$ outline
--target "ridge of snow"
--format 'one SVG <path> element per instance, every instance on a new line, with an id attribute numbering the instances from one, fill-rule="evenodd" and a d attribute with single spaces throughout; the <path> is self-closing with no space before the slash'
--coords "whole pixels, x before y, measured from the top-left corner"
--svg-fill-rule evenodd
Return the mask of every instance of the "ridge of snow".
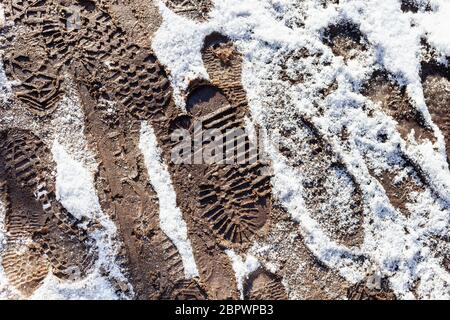
<path id="1" fill-rule="evenodd" d="M 260 264 L 256 257 L 250 254 L 246 254 L 245 262 L 241 256 L 240 256 L 235 253 L 234 250 L 228 249 L 230 250 L 225 250 L 225 252 L 229 258 L 232 263 L 232 267 L 234 271 L 238 290 L 239 290 L 241 300 L 245 299 L 244 298 L 244 293 L 243 291 L 244 281 L 247 280 L 250 275 L 260 267 Z"/>
<path id="2" fill-rule="evenodd" d="M 7 79 L 5 73 L 4 67 L 3 66 L 3 62 L 0 55 L 0 103 L 6 103 L 11 94 L 11 87 L 10 83 Z"/>
<path id="3" fill-rule="evenodd" d="M 0 29 L 2 29 L 4 27 L 5 23 L 5 19 L 4 8 L 2 3 L 0 3 Z"/>
<path id="4" fill-rule="evenodd" d="M 172 184 L 170 175 L 166 166 L 161 159 L 161 154 L 157 144 L 157 140 L 152 128 L 146 122 L 142 122 L 141 127 L 139 147 L 144 157 L 144 161 L 148 171 L 150 181 L 159 198 L 159 210 L 160 226 L 162 230 L 170 239 L 174 244 L 180 253 L 184 268 L 185 278 L 192 278 L 199 276 L 190 241 L 188 238 L 188 232 L 186 223 L 179 208 L 176 203 L 176 194 Z"/>

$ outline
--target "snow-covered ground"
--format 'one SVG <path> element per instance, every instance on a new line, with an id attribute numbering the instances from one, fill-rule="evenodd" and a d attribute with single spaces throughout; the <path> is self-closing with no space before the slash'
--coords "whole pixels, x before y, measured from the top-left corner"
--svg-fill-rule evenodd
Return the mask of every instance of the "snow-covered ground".
<path id="1" fill-rule="evenodd" d="M 430 238 L 449 235 L 450 174 L 446 158 L 444 138 L 438 127 L 433 123 L 425 101 L 420 77 L 421 39 L 425 38 L 437 53 L 439 62 L 446 63 L 445 57 L 450 56 L 450 2 L 446 0 L 429 0 L 432 11 L 402 12 L 399 0 L 341 0 L 339 4 L 323 5 L 323 0 L 216 0 L 208 21 L 199 23 L 173 13 L 161 1 L 157 0 L 164 21 L 153 39 L 152 46 L 159 60 L 167 67 L 178 107 L 185 109 L 184 93 L 192 79 L 209 78 L 200 55 L 204 38 L 213 32 L 218 32 L 232 39 L 244 58 L 242 77 L 251 112 L 246 127 L 261 126 L 267 133 L 266 148 L 269 152 L 275 173 L 272 182 L 274 195 L 298 224 L 298 230 L 311 252 L 326 265 L 339 273 L 350 283 L 359 282 L 369 274 L 376 273 L 388 278 L 392 288 L 399 298 L 414 298 L 413 287 L 417 279 L 421 279 L 415 293 L 421 298 L 450 299 L 450 275 L 442 266 L 442 257 L 436 257 L 430 243 Z M 49 135 L 53 144 L 52 152 L 56 166 L 56 188 L 59 201 L 76 217 L 95 223 L 100 226 L 91 233 L 99 252 L 99 257 L 92 272 L 84 279 L 74 282 L 61 281 L 50 274 L 31 298 L 87 299 L 92 298 L 118 299 L 132 297 L 133 291 L 116 261 L 119 245 L 116 236 L 116 226 L 101 210 L 93 182 L 95 163 L 83 139 L 83 129 L 75 95 L 67 98 L 61 103 L 69 112 L 54 123 L 55 130 Z M 296 126 L 292 119 L 297 115 L 308 117 L 360 186 L 364 204 L 363 243 L 358 247 L 348 247 L 332 239 L 312 216 L 305 205 L 301 187 L 303 177 L 273 145 L 284 137 L 278 133 L 280 128 Z M 176 203 L 175 192 L 166 166 L 162 162 L 152 128 L 143 122 L 140 145 L 152 184 L 159 197 L 161 228 L 174 243 L 181 255 L 187 278 L 199 276 L 188 237 L 186 224 Z M 406 141 L 399 134 L 394 120 L 379 110 L 377 105 L 361 94 L 362 86 L 375 70 L 386 70 L 399 85 L 405 86 L 408 97 L 434 132 L 436 142 L 419 143 L 411 134 Z M 407 218 L 391 205 L 380 183 L 369 174 L 369 163 L 379 170 L 390 170 L 406 156 L 424 171 L 430 188 L 417 193 L 415 201 L 407 205 L 411 215 Z M 368 50 L 347 62 L 335 55 L 322 39 L 324 29 L 341 21 L 349 21 L 358 26 L 368 44 Z M 246 277 L 259 267 L 258 256 L 276 249 L 255 244 L 244 259 L 233 251 L 228 251 L 241 295 Z M 303 73 L 309 75 L 305 81 L 288 85 L 279 77 L 282 66 L 292 75 Z M 9 285 L 0 264 L 0 297 L 21 297 Z M 0 60 L 0 102 L 5 102 L 11 91 Z M 110 278 L 129 284 L 129 296 L 117 296 Z M 0 201 L 0 253 L 5 245 L 4 208 Z M 296 61 L 290 58 L 300 49 L 305 49 L 311 54 L 317 54 L 315 58 Z M 337 83 L 337 89 L 325 98 L 317 92 Z M 348 140 L 345 144 L 335 135 L 345 127 L 348 131 Z M 294 141 L 287 141 L 293 154 L 300 153 Z M 376 138 L 381 131 L 388 137 L 382 144 Z M 362 106 L 369 106 L 374 112 L 370 118 Z M 4 23 L 3 9 L 0 4 L 0 28 Z M 61 131 L 65 126 L 74 129 L 67 132 Z M 67 140 L 75 132 L 79 135 Z M 280 106 L 280 100 L 289 102 Z"/>

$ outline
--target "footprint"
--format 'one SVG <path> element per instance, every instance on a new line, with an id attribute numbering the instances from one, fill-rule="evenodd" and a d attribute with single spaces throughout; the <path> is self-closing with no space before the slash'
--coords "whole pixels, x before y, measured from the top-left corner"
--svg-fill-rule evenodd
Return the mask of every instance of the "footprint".
<path id="1" fill-rule="evenodd" d="M 8 51 L 5 61 L 5 68 L 8 79 L 18 82 L 18 85 L 14 87 L 14 92 L 18 100 L 31 112 L 35 115 L 41 117 L 46 116 L 52 113 L 63 96 L 61 72 L 61 67 L 58 62 L 52 62 L 45 49 L 37 43 L 33 48 L 33 52 L 29 52 L 27 47 L 22 47 L 19 43 L 27 43 L 28 46 L 35 41 L 28 37 L 20 40 L 24 41 L 16 43 L 15 46 Z"/>
<path id="2" fill-rule="evenodd" d="M 91 241 L 84 230 L 78 228 L 76 219 L 55 199 L 54 181 L 51 181 L 53 164 L 49 157 L 50 152 L 39 138 L 30 132 L 16 129 L 11 129 L 0 133 L 0 177 L 3 182 L 3 188 L 6 192 L 6 200 L 7 208 L 5 220 L 7 235 L 7 248 L 2 258 L 3 265 L 11 283 L 26 295 L 30 295 L 42 282 L 49 270 L 56 276 L 65 280 L 75 280 L 85 276 L 91 267 L 97 255 Z"/>
<path id="3" fill-rule="evenodd" d="M 158 197 L 149 183 L 149 178 L 139 147 L 141 120 L 156 121 L 164 128 L 168 106 L 172 105 L 170 84 L 167 76 L 151 50 L 134 43 L 122 29 L 117 26 L 107 10 L 101 10 L 97 7 L 90 10 L 81 10 L 82 23 L 78 31 L 79 41 L 76 43 L 69 69 L 74 74 L 81 96 L 85 117 L 87 138 L 97 149 L 100 165 L 96 183 L 99 196 L 103 210 L 116 217 L 120 233 L 126 249 L 125 254 L 132 284 L 138 299 L 149 299 L 174 298 L 178 295 L 190 295 L 194 289 L 180 284 L 185 276 L 181 256 L 171 240 L 160 229 L 158 211 Z"/>
<path id="4" fill-rule="evenodd" d="M 435 138 L 432 130 L 425 126 L 423 117 L 420 112 L 414 108 L 408 98 L 404 87 L 400 87 L 395 83 L 389 79 L 387 73 L 376 71 L 368 81 L 363 91 L 364 95 L 376 103 L 380 103 L 382 111 L 393 118 L 397 123 L 397 129 L 403 139 L 406 140 L 411 130 L 414 130 L 415 139 L 420 143 L 428 140 L 434 142 Z"/>
<path id="5" fill-rule="evenodd" d="M 12 21 L 16 24 L 21 23 L 31 26 L 39 25 L 41 21 L 40 20 L 47 11 L 47 9 L 45 5 L 45 1 L 25 0 L 10 0 L 5 2 L 5 16 L 8 20 Z"/>
<path id="6" fill-rule="evenodd" d="M 162 299 L 179 300 L 207 300 L 207 294 L 201 287 L 196 280 L 182 280 L 175 284 L 174 288 L 169 292 L 165 295 L 167 296 Z"/>
<path id="7" fill-rule="evenodd" d="M 197 154 L 212 154 L 212 164 L 203 164 L 204 170 L 193 172 L 200 188 L 197 196 L 200 217 L 207 220 L 210 228 L 217 236 L 226 242 L 238 244 L 250 243 L 252 236 L 265 225 L 267 217 L 270 212 L 271 198 L 270 176 L 266 174 L 266 166 L 259 158 L 256 148 L 250 140 L 245 130 L 244 116 L 248 113 L 248 109 L 244 90 L 240 82 L 241 66 L 241 58 L 230 41 L 219 35 L 214 35 L 206 38 L 203 53 L 204 62 L 211 79 L 211 83 L 192 86 L 187 99 L 187 108 L 189 117 L 188 130 L 195 139 L 195 123 L 201 123 L 203 130 L 213 130 L 215 134 L 215 141 L 203 141 L 201 148 L 194 150 L 193 161 L 195 166 Z"/>
<path id="8" fill-rule="evenodd" d="M 283 284 L 289 289 L 289 299 L 308 300 L 331 300 L 342 299 L 346 294 L 346 288 L 351 285 L 336 271 L 326 266 L 318 259 L 313 254 L 305 244 L 304 239 L 299 234 L 298 225 L 291 220 L 286 212 L 280 208 L 276 208 L 280 214 L 276 216 L 277 225 L 270 229 L 268 237 L 258 244 L 255 251 L 256 256 L 261 263 L 276 268 L 277 272 L 277 276 L 281 276 L 283 280 Z M 263 280 L 267 277 L 263 274 Z M 275 286 L 279 288 L 279 284 Z"/>
<path id="9" fill-rule="evenodd" d="M 328 45 L 332 50 L 334 54 L 338 56 L 342 56 L 346 62 L 357 57 L 360 53 L 367 50 L 366 41 L 363 34 L 360 31 L 358 26 L 348 21 L 343 21 L 343 22 L 336 24 L 330 26 L 325 29 L 323 33 L 323 39 L 324 43 Z"/>
<path id="10" fill-rule="evenodd" d="M 208 15 L 211 10 L 213 6 L 213 1 L 209 0 L 163 0 L 164 4 L 171 10 L 176 13 L 195 20 L 203 21 L 208 19 Z"/>
<path id="11" fill-rule="evenodd" d="M 396 300 L 396 296 L 389 287 L 389 281 L 386 279 L 378 279 L 374 276 L 370 276 L 365 280 L 358 283 L 350 287 L 347 292 L 347 298 L 350 300 Z"/>
<path id="12" fill-rule="evenodd" d="M 287 300 L 287 294 L 285 289 L 282 283 L 280 278 L 263 269 L 259 269 L 253 273 L 246 282 L 244 286 L 244 295 L 245 299 L 250 300 Z"/>
<path id="13" fill-rule="evenodd" d="M 302 178 L 302 192 L 306 207 L 312 216 L 321 226 L 332 239 L 348 246 L 360 246 L 363 241 L 363 223 L 364 213 L 362 193 L 358 184 L 343 164 L 339 162 L 333 152 L 331 147 L 316 129 L 312 122 L 299 115 L 296 127 L 289 127 L 281 128 L 280 134 L 282 138 L 279 147 L 281 153 L 285 156 L 287 161 L 293 166 Z M 297 146 L 296 150 L 291 150 L 292 146 Z"/>
<path id="14" fill-rule="evenodd" d="M 213 163 L 206 168 L 198 196 L 198 200 L 202 211 L 201 217 L 208 220 L 213 231 L 224 240 L 234 243 L 242 243 L 250 241 L 253 234 L 265 224 L 269 208 L 270 195 L 269 176 L 260 174 L 264 171 L 264 165 L 258 161 L 256 151 L 252 153 L 252 147 L 248 137 L 245 132 L 243 119 L 239 119 L 239 114 L 237 108 L 229 103 L 226 97 L 214 86 L 207 85 L 196 88 L 188 98 L 187 106 L 195 121 L 201 122 L 204 130 L 216 130 L 218 139 L 223 139 L 219 142 L 215 141 L 215 147 L 219 153 L 225 156 L 232 164 L 228 166 L 222 158 L 223 164 Z M 205 154 L 210 146 L 207 141 L 199 152 Z M 227 156 L 230 149 L 233 155 Z M 245 162 L 238 166 L 238 161 Z M 231 141 L 225 140 L 231 136 Z M 190 134 L 194 134 L 193 129 Z"/>

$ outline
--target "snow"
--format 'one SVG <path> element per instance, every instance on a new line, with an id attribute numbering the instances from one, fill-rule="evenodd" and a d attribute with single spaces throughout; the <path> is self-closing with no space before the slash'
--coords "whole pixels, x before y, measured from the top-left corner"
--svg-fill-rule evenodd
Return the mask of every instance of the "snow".
<path id="1" fill-rule="evenodd" d="M 87 167 L 90 172 L 95 172 L 98 166 L 93 151 L 89 148 L 85 133 L 84 115 L 79 94 L 70 76 L 66 74 L 64 88 L 65 94 L 49 118 L 37 118 L 27 112 L 24 112 L 20 105 L 12 103 L 2 110 L 2 117 L 0 117 L 0 131 L 14 127 L 32 131 L 41 138 L 46 145 L 51 146 L 55 139 L 77 160 Z M 14 83 L 7 83 L 9 87 Z"/>
<path id="2" fill-rule="evenodd" d="M 150 182 L 157 194 L 159 199 L 159 212 L 160 226 L 162 230 L 172 241 L 180 253 L 184 267 L 185 277 L 189 279 L 199 275 L 190 242 L 188 238 L 188 232 L 186 223 L 179 208 L 176 203 L 176 194 L 172 184 L 170 174 L 166 166 L 161 159 L 161 154 L 157 144 L 157 140 L 152 128 L 146 122 L 142 122 L 141 129 L 141 136 L 139 146 L 142 152 L 149 175 Z"/>
<path id="3" fill-rule="evenodd" d="M 117 300 L 118 296 L 108 280 L 97 271 L 90 274 L 82 280 L 71 283 L 62 281 L 50 273 L 45 279 L 43 283 L 33 294 L 29 299 L 32 300 Z"/>
<path id="4" fill-rule="evenodd" d="M 0 103 L 6 103 L 11 94 L 11 87 L 9 82 L 6 77 L 4 67 L 3 68 L 3 63 L 1 57 L 1 51 L 0 53 Z"/>
<path id="5" fill-rule="evenodd" d="M 133 290 L 116 259 L 120 249 L 120 243 L 118 239 L 116 226 L 110 218 L 102 212 L 94 187 L 93 176 L 80 162 L 75 160 L 62 145 L 55 140 L 51 151 L 56 165 L 56 194 L 58 199 L 67 210 L 74 216 L 85 221 L 84 228 L 88 223 L 97 226 L 89 229 L 89 236 L 94 240 L 95 248 L 98 253 L 98 258 L 95 262 L 92 270 L 84 278 L 71 281 L 59 279 L 50 272 L 40 287 L 34 292 L 30 298 L 39 300 L 53 299 L 64 300 L 71 299 L 75 300 L 86 299 L 125 299 L 133 297 Z M 1 265 L 0 268 L 0 298 L 23 298 L 20 293 L 10 285 Z M 4 216 L 5 212 L 3 205 L 0 201 L 0 252 L 4 249 L 5 241 Z M 130 290 L 127 294 L 117 294 L 112 282 L 121 282 L 126 284 Z"/>
<path id="6" fill-rule="evenodd" d="M 412 20 L 417 23 L 418 26 L 422 28 L 421 33 L 426 35 L 427 41 L 442 54 L 448 56 L 450 55 L 450 44 L 448 40 L 448 36 L 443 34 L 445 31 L 450 30 L 450 2 L 445 0 L 435 0 L 431 2 L 433 8 L 433 12 L 418 12 L 411 15 Z"/>
<path id="7" fill-rule="evenodd" d="M 53 113 L 50 127 L 52 131 L 47 135 L 49 136 L 48 143 L 51 144 L 55 139 L 78 161 L 92 173 L 96 171 L 98 166 L 93 151 L 89 148 L 85 133 L 85 117 L 81 103 L 80 95 L 70 77 L 66 77 L 66 93 Z M 45 133 L 41 136 L 47 136 Z M 40 130 L 46 130 L 43 128 Z"/>
<path id="8" fill-rule="evenodd" d="M 89 223 L 99 225 L 89 234 L 93 239 L 99 255 L 92 272 L 82 279 L 72 282 L 61 280 L 49 273 L 43 284 L 34 293 L 30 299 L 109 299 L 130 298 L 133 294 L 133 290 L 120 267 L 115 260 L 120 249 L 120 242 L 117 238 L 117 232 L 115 224 L 102 211 L 96 193 L 93 180 L 93 175 L 97 167 L 93 154 L 87 147 L 87 142 L 84 136 L 84 116 L 81 109 L 78 93 L 74 90 L 68 77 L 66 85 L 68 93 L 59 104 L 52 118 L 50 128 L 44 129 L 45 124 L 29 118 L 23 114 L 17 114 L 14 106 L 6 111 L 0 125 L 1 130 L 12 127 L 18 127 L 38 132 L 47 145 L 53 146 L 52 151 L 57 166 L 56 179 L 56 197 L 70 213 L 78 219 L 82 219 L 84 227 Z M 1 265 L 0 255 L 0 298 L 23 298 L 20 293 L 10 285 Z M 7 81 L 1 60 L 0 61 L 0 103 L 6 103 L 11 94 L 11 84 Z M 0 200 L 0 253 L 4 250 L 5 242 L 4 216 L 5 212 L 3 205 Z M 120 281 L 127 284 L 130 290 L 126 295 L 116 293 L 111 281 Z"/>
<path id="9" fill-rule="evenodd" d="M 32 294 L 31 299 L 77 299 L 103 299 L 107 300 L 132 297 L 133 291 L 116 259 L 120 249 L 120 243 L 117 238 L 117 229 L 114 223 L 101 209 L 96 193 L 92 174 L 78 161 L 74 160 L 64 147 L 55 140 L 52 149 L 53 158 L 56 163 L 56 197 L 68 211 L 78 219 L 84 219 L 87 223 L 98 224 L 93 230 L 89 230 L 89 236 L 93 238 L 98 252 L 98 256 L 93 269 L 85 278 L 71 282 L 61 280 L 50 273 L 39 288 Z M 117 293 L 110 280 L 125 282 L 130 290 L 127 295 Z"/>
<path id="10" fill-rule="evenodd" d="M 326 265 L 337 271 L 352 284 L 375 272 L 389 278 L 391 286 L 399 298 L 412 299 L 414 282 L 421 279 L 416 292 L 419 298 L 450 298 L 450 281 L 448 273 L 443 269 L 440 258 L 435 258 L 430 238 L 448 235 L 450 216 L 449 206 L 450 174 L 446 162 L 444 138 L 438 127 L 433 123 L 424 99 L 420 76 L 421 38 L 425 37 L 430 45 L 442 55 L 449 55 L 450 37 L 446 36 L 450 1 L 431 0 L 433 12 L 403 13 L 398 0 L 344 0 L 337 4 L 322 5 L 323 1 L 267 0 L 249 1 L 217 0 L 207 22 L 195 23 L 173 13 L 160 2 L 160 11 L 163 16 L 163 24 L 155 36 L 152 45 L 160 61 L 169 69 L 178 107 L 184 108 L 184 92 L 189 82 L 195 78 L 209 79 L 201 59 L 201 49 L 205 37 L 214 31 L 222 33 L 232 39 L 244 58 L 242 78 L 251 111 L 251 121 L 265 129 L 269 138 L 266 142 L 275 172 L 272 182 L 275 196 L 299 225 L 299 231 L 313 254 Z M 301 190 L 302 172 L 298 172 L 273 146 L 278 138 L 290 145 L 290 151 L 294 156 L 302 154 L 294 140 L 278 135 L 279 129 L 285 127 L 296 128 L 298 115 L 308 118 L 331 147 L 335 155 L 360 187 L 364 205 L 364 243 L 357 249 L 335 243 L 312 217 L 305 205 Z M 411 134 L 407 140 L 403 140 L 396 128 L 396 122 L 380 110 L 380 106 L 374 103 L 359 92 L 374 70 L 386 69 L 398 84 L 406 86 L 406 91 L 412 103 L 435 133 L 436 143 L 418 143 Z M 408 219 L 391 205 L 382 185 L 369 173 L 369 168 L 374 171 L 397 170 L 403 166 L 405 157 L 421 169 L 429 187 L 406 204 L 412 213 Z M 335 55 L 321 40 L 322 32 L 327 26 L 343 20 L 356 24 L 367 41 L 368 50 L 347 62 Z M 303 82 L 294 84 L 283 82 L 280 76 L 281 65 L 290 76 L 309 75 Z M 302 59 L 294 59 L 295 52 L 305 47 L 312 56 Z M 335 82 L 338 88 L 325 98 L 319 93 Z M 338 136 L 344 127 L 348 132 L 348 142 L 343 142 Z M 380 143 L 376 138 L 381 132 L 387 136 L 387 141 Z M 402 171 L 398 179 L 409 173 Z M 246 127 L 252 127 L 246 119 Z"/>
<path id="11" fill-rule="evenodd" d="M 324 6 L 321 0 L 300 1 L 296 0 L 216 0 L 207 22 L 195 22 L 174 13 L 159 0 L 159 9 L 163 17 L 163 23 L 153 39 L 152 46 L 160 61 L 168 68 L 177 106 L 183 110 L 185 106 L 184 94 L 190 81 L 197 78 L 209 79 L 201 58 L 201 50 L 205 37 L 216 30 L 232 39 L 244 58 L 242 78 L 249 102 L 251 117 L 245 119 L 246 127 L 252 138 L 255 124 L 265 129 L 267 138 L 265 142 L 274 170 L 273 193 L 298 225 L 298 230 L 310 250 L 318 259 L 354 284 L 374 272 L 389 279 L 392 288 L 399 298 L 413 299 L 413 286 L 420 280 L 415 292 L 420 299 L 450 299 L 450 276 L 442 266 L 442 258 L 435 255 L 431 239 L 448 236 L 450 224 L 450 173 L 446 159 L 444 137 L 432 120 L 425 102 L 420 76 L 421 42 L 422 37 L 441 57 L 450 56 L 450 0 L 430 0 L 431 12 L 401 12 L 400 0 L 344 0 Z M 57 163 L 56 196 L 73 215 L 87 222 L 98 222 L 100 227 L 91 234 L 100 253 L 93 272 L 84 279 L 72 283 L 62 281 L 49 274 L 44 283 L 34 294 L 33 298 L 79 299 L 84 298 L 119 298 L 112 287 L 110 277 L 127 282 L 115 259 L 119 248 L 115 225 L 101 210 L 93 182 L 96 165 L 83 137 L 84 125 L 76 92 L 71 92 L 60 105 L 47 138 L 53 145 L 52 152 Z M 289 145 L 293 156 L 301 156 L 301 151 L 295 141 L 279 135 L 280 128 L 291 127 L 299 131 L 294 120 L 300 115 L 309 119 L 360 187 L 364 205 L 364 244 L 356 248 L 338 244 L 312 216 L 305 204 L 301 187 L 304 174 L 295 168 L 274 146 L 278 139 Z M 152 128 L 143 121 L 140 144 L 152 185 L 159 196 L 161 228 L 174 243 L 181 255 L 186 278 L 199 276 L 185 222 L 176 202 L 176 196 L 167 167 L 163 163 Z M 396 122 L 380 110 L 380 106 L 369 100 L 360 93 L 362 85 L 374 71 L 386 69 L 396 83 L 404 85 L 412 103 L 435 133 L 437 142 L 418 143 L 411 134 L 405 141 L 396 129 Z M 404 166 L 405 157 L 422 171 L 428 185 L 406 204 L 411 215 L 407 218 L 391 205 L 383 187 L 369 172 L 397 171 Z M 328 26 L 344 20 L 357 24 L 369 48 L 349 61 L 335 55 L 321 40 L 323 30 Z M 256 256 L 248 255 L 245 259 L 228 249 L 241 298 L 245 279 L 260 266 Z M 42 131 L 42 124 L 5 112 L 5 118 L 0 120 L 1 129 L 16 120 L 16 126 Z M 0 103 L 5 103 L 12 92 L 0 61 Z M 8 284 L 0 264 L 0 297 L 19 295 Z M 303 82 L 288 85 L 280 77 L 281 66 L 285 66 L 288 76 L 308 75 Z M 4 207 L 0 201 L 0 253 L 5 244 Z M 335 82 L 338 88 L 324 99 L 319 92 Z M 312 56 L 302 59 L 294 59 L 295 53 L 304 47 Z M 409 168 L 398 172 L 397 181 L 412 173 Z M 344 127 L 348 132 L 347 143 L 337 137 Z M 0 28 L 4 23 L 3 7 L 0 3 Z M 381 132 L 388 138 L 382 144 L 377 138 Z M 100 270 L 106 269 L 110 275 L 107 279 Z M 344 212 L 336 212 L 343 219 L 347 219 Z"/>
<path id="12" fill-rule="evenodd" d="M 8 100 L 11 94 L 11 85 L 9 81 L 7 80 L 3 64 L 3 50 L 0 50 L 0 106 L 1 108 L 1 104 L 5 104 Z M 2 30 L 5 26 L 6 22 L 5 19 L 4 8 L 2 3 L 0 3 L 0 43 L 3 39 Z"/>
<path id="13" fill-rule="evenodd" d="M 2 3 L 0 3 L 0 29 L 2 29 L 5 25 L 5 19 L 4 8 Z"/>
<path id="14" fill-rule="evenodd" d="M 305 206 L 302 195 L 301 178 L 293 169 L 284 162 L 281 155 L 269 145 L 265 147 L 271 155 L 272 164 L 274 171 L 274 177 L 272 180 L 274 194 L 287 209 L 291 213 L 292 219 L 300 224 L 304 235 L 306 235 L 305 241 L 309 248 L 328 265 L 338 269 L 343 276 L 349 281 L 353 283 L 360 281 L 363 277 L 363 272 L 360 265 L 354 262 L 351 258 L 360 254 L 358 249 L 352 251 L 344 247 L 339 245 L 327 236 L 319 226 L 318 222 L 311 218 Z"/>
<path id="15" fill-rule="evenodd" d="M 62 145 L 55 141 L 52 148 L 54 159 L 57 164 L 56 189 L 56 197 L 73 216 L 79 220 L 83 218 L 92 219 L 95 214 L 98 214 L 102 211 L 99 203 L 91 176 L 87 170 L 83 167 L 81 163 L 76 161 L 71 158 Z"/>
<path id="16" fill-rule="evenodd" d="M 226 250 L 225 252 L 228 256 L 232 264 L 232 267 L 234 271 L 238 290 L 239 290 L 241 299 L 244 299 L 244 293 L 243 291 L 244 281 L 248 279 L 249 276 L 260 267 L 260 264 L 256 257 L 250 254 L 246 255 L 245 261 L 238 255 L 232 250 Z"/>

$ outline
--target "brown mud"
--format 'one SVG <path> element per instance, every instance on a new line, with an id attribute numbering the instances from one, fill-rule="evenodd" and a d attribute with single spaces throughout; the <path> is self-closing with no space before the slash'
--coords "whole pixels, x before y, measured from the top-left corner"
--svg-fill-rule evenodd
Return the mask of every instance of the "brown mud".
<path id="1" fill-rule="evenodd" d="M 367 87 L 363 90 L 363 94 L 376 103 L 380 103 L 382 111 L 393 118 L 397 123 L 397 129 L 403 139 L 406 140 L 411 131 L 414 130 L 414 138 L 420 143 L 424 142 L 427 140 L 434 142 L 435 138 L 432 130 L 425 125 L 423 117 L 421 113 L 415 109 L 407 96 L 406 89 L 407 88 L 401 87 L 389 79 L 388 75 L 383 72 L 375 72 L 372 77 L 367 83 Z"/>
<path id="2" fill-rule="evenodd" d="M 39 50 L 30 50 L 28 39 L 17 38 L 6 56 L 6 71 L 9 78 L 21 80 L 21 84 L 14 92 L 17 98 L 36 116 L 45 117 L 53 112 L 56 103 L 62 96 L 60 83 L 67 72 L 73 74 L 80 93 L 85 116 L 87 139 L 98 155 L 99 171 L 96 177 L 97 190 L 103 210 L 117 221 L 125 250 L 124 254 L 127 261 L 132 283 L 138 298 L 171 298 L 171 291 L 183 292 L 185 285 L 187 290 L 195 290 L 196 283 L 185 283 L 181 259 L 175 247 L 159 227 L 157 198 L 148 181 L 148 177 L 138 147 L 140 123 L 137 119 L 152 115 L 157 106 L 164 106 L 170 98 L 167 92 L 168 81 L 150 49 L 142 48 L 128 39 L 126 34 L 109 13 L 110 6 L 89 1 L 71 1 L 64 3 L 49 1 L 28 2 L 24 1 L 6 6 L 7 17 L 28 31 L 27 37 L 34 39 Z M 117 105 L 117 113 L 111 114 L 106 106 L 112 99 Z M 132 104 L 124 97 L 132 88 L 134 99 Z M 99 83 L 106 85 L 100 89 Z"/>
<path id="3" fill-rule="evenodd" d="M 347 296 L 349 300 L 396 300 L 396 296 L 389 287 L 388 280 L 384 279 L 376 279 L 375 280 L 373 276 L 357 284 L 350 287 L 347 292 Z"/>
<path id="4" fill-rule="evenodd" d="M 166 6 L 174 12 L 185 17 L 200 21 L 204 21 L 208 19 L 208 15 L 210 11 L 213 6 L 213 0 L 163 0 Z"/>
<path id="5" fill-rule="evenodd" d="M 287 295 L 285 289 L 281 282 L 281 279 L 267 271 L 260 268 L 252 274 L 246 282 L 244 286 L 244 295 L 245 299 L 250 300 L 287 300 Z"/>
<path id="6" fill-rule="evenodd" d="M 17 81 L 14 91 L 15 99 L 37 119 L 46 122 L 66 93 L 64 84 L 69 74 L 81 98 L 86 137 L 99 165 L 95 183 L 102 209 L 116 222 L 123 245 L 123 256 L 137 299 L 237 299 L 239 295 L 226 248 L 244 254 L 256 240 L 279 246 L 279 255 L 273 258 L 280 268 L 272 274 L 264 266 L 251 275 L 244 285 L 245 299 L 285 299 L 289 297 L 308 299 L 333 299 L 345 297 L 352 299 L 395 299 L 385 280 L 375 287 L 365 281 L 351 287 L 342 277 L 316 260 L 298 234 L 298 226 L 287 219 L 284 210 L 276 206 L 270 182 L 270 164 L 261 158 L 261 151 L 248 134 L 246 120 L 250 115 L 246 94 L 241 82 L 242 58 L 230 39 L 215 33 L 205 39 L 202 56 L 210 81 L 200 79 L 191 83 L 186 94 L 186 113 L 175 105 L 168 75 L 150 47 L 150 39 L 162 21 L 154 4 L 133 0 L 105 1 L 75 0 L 5 1 L 6 19 L 15 23 L 16 33 L 7 37 L 9 42 L 4 60 L 7 79 Z M 31 295 L 51 270 L 60 279 L 70 280 L 85 276 L 96 257 L 95 248 L 86 233 L 55 198 L 51 154 L 41 140 L 30 132 L 12 129 L 0 133 L 0 186 L 6 207 L 7 246 L 3 256 L 3 265 L 11 283 L 26 295 Z M 287 128 L 281 129 L 286 143 L 280 150 L 298 172 L 306 173 L 302 185 L 306 207 L 332 238 L 348 246 L 359 246 L 363 240 L 363 206 L 362 193 L 356 180 L 334 154 L 331 146 L 309 119 L 300 115 L 297 120 L 298 131 Z M 177 195 L 177 201 L 188 227 L 188 234 L 199 273 L 199 278 L 185 279 L 183 263 L 175 245 L 160 228 L 158 196 L 152 186 L 139 144 L 142 122 L 147 122 L 154 130 Z M 381 106 L 382 111 L 397 121 L 397 129 L 405 140 L 413 128 L 418 142 L 435 141 L 435 137 L 408 99 L 405 90 L 392 82 L 384 72 L 373 75 L 363 93 Z M 449 134 L 448 102 L 449 84 L 448 74 L 437 73 L 434 66 L 422 65 L 424 92 L 433 119 L 441 129 L 448 143 Z M 194 156 L 215 155 L 230 150 L 230 163 L 179 164 L 172 161 L 173 150 L 180 145 L 171 136 L 180 129 L 196 137 L 195 123 L 218 134 L 194 146 Z M 367 49 L 364 40 L 356 25 L 338 24 L 325 30 L 324 39 L 334 53 L 348 61 Z M 412 172 L 412 177 L 393 184 L 393 179 L 399 172 L 386 172 L 376 175 L 394 206 L 408 216 L 405 201 L 410 193 L 423 191 L 425 183 L 413 165 L 405 159 L 403 165 Z M 192 0 L 165 0 L 166 5 L 176 13 L 199 22 L 206 20 L 212 7 L 212 1 Z M 287 144 L 300 146 L 295 156 Z M 347 195 L 343 202 L 335 201 L 342 198 L 343 186 Z M 302 79 L 286 79 L 294 82 Z"/>
<path id="7" fill-rule="evenodd" d="M 85 276 L 96 257 L 95 249 L 85 230 L 78 227 L 78 221 L 56 200 L 54 182 L 51 177 L 55 167 L 50 157 L 50 152 L 38 137 L 27 131 L 11 129 L 0 133 L 0 174 L 1 188 L 5 195 L 3 201 L 6 205 L 5 225 L 8 237 L 5 251 L 2 256 L 2 264 L 12 284 L 24 294 L 29 295 L 40 285 L 50 270 L 56 276 L 62 279 L 75 280 Z"/>

